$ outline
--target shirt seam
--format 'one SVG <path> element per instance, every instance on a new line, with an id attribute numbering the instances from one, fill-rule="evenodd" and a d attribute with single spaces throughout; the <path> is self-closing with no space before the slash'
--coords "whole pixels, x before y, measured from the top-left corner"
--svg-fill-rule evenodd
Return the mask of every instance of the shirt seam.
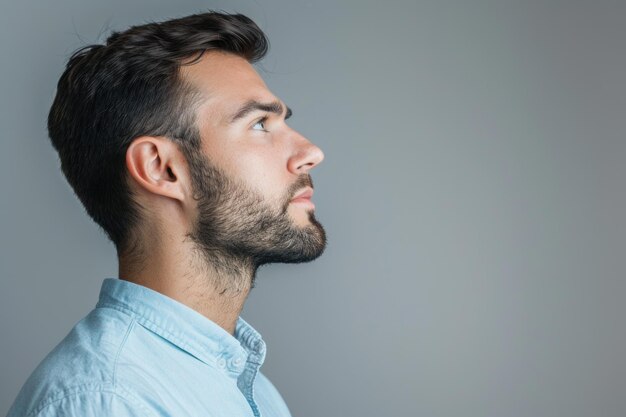
<path id="1" fill-rule="evenodd" d="M 63 395 L 57 398 L 51 398 L 41 403 L 39 407 L 35 408 L 31 412 L 27 414 L 27 417 L 32 417 L 40 414 L 47 408 L 66 399 L 73 397 L 71 396 L 77 397 L 83 394 L 94 393 L 103 394 L 107 393 L 118 397 L 125 402 L 135 406 L 141 410 L 145 415 L 154 416 L 150 410 L 142 404 L 126 389 L 113 387 L 109 388 L 105 386 L 91 387 L 80 386 L 75 388 L 62 391 Z M 122 395 L 123 392 L 126 395 Z"/>
<path id="2" fill-rule="evenodd" d="M 112 384 L 115 389 L 116 386 L 116 376 L 118 361 L 122 351 L 125 345 L 130 334 L 134 327 L 136 322 L 134 318 L 132 318 L 130 323 L 118 350 L 115 357 L 113 367 L 112 380 Z"/>

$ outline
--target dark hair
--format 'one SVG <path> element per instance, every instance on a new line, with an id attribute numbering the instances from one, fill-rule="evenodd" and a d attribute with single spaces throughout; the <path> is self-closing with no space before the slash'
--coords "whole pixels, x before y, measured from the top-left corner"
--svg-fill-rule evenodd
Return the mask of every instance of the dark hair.
<path id="1" fill-rule="evenodd" d="M 112 33 L 104 45 L 91 45 L 80 49 L 72 55 L 58 83 L 57 92 L 48 117 L 48 130 L 51 141 L 59 156 L 63 173 L 88 213 L 103 229 L 116 247 L 118 255 L 130 251 L 139 242 L 132 242 L 135 228 L 141 219 L 142 209 L 133 199 L 128 186 L 125 164 L 125 153 L 133 139 L 143 135 L 164 136 L 176 141 L 187 156 L 200 147 L 199 135 L 195 133 L 194 90 L 179 77 L 179 66 L 195 62 L 206 50 L 220 50 L 236 54 L 253 63 L 263 58 L 268 49 L 268 42 L 264 34 L 253 21 L 245 16 L 210 12 L 161 22 L 135 26 L 125 31 Z"/>

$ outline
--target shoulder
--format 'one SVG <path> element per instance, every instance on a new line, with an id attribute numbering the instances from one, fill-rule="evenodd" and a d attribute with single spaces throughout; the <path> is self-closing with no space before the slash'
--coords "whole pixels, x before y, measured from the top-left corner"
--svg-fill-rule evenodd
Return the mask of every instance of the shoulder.
<path id="1" fill-rule="evenodd" d="M 15 406 L 9 411 L 8 417 L 56 417 L 60 416 L 75 417 L 104 417 L 114 416 L 118 417 L 143 416 L 150 417 L 155 415 L 132 394 L 118 387 L 114 388 L 102 386 L 82 386 L 47 399 L 31 410 L 23 410 Z"/>
<path id="2" fill-rule="evenodd" d="M 37 416 L 46 410 L 56 410 L 49 415 L 73 415 L 59 411 L 65 408 L 87 407 L 85 399 L 90 398 L 90 403 L 120 407 L 124 404 L 128 404 L 132 395 L 120 387 L 116 387 L 115 378 L 116 360 L 134 323 L 131 317 L 123 313 L 109 309 L 95 309 L 73 327 L 69 333 L 46 357 L 37 367 L 23 386 L 10 411 L 9 417 L 26 416 Z M 93 414 L 81 414 L 88 416 Z"/>

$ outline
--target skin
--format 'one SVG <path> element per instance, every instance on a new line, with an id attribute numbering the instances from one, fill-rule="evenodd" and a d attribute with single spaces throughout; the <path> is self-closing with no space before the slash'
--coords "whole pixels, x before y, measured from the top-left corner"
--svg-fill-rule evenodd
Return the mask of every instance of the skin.
<path id="1" fill-rule="evenodd" d="M 323 229 L 315 219 L 311 204 L 290 201 L 295 195 L 311 186 L 309 172 L 323 160 L 324 156 L 320 149 L 286 124 L 287 108 L 267 87 L 256 71 L 245 59 L 229 53 L 209 51 L 196 64 L 181 67 L 180 76 L 198 90 L 202 97 L 196 109 L 196 125 L 202 142 L 200 160 L 210 163 L 203 175 L 196 174 L 196 184 L 190 170 L 192 165 L 174 142 L 167 138 L 146 136 L 136 138 L 127 150 L 126 165 L 134 198 L 145 210 L 140 232 L 141 247 L 149 262 L 139 263 L 121 256 L 119 260 L 119 277 L 153 289 L 190 307 L 233 334 L 237 320 L 252 286 L 257 268 L 266 262 L 304 262 L 319 256 L 325 243 Z M 275 113 L 256 109 L 233 121 L 233 116 L 249 101 L 280 104 L 280 113 Z M 286 249 L 295 245 L 282 246 L 284 235 L 296 242 L 312 241 L 316 249 L 307 256 L 299 256 L 297 244 L 291 256 Z M 228 189 L 200 186 L 212 182 L 210 172 L 234 187 Z M 282 230 L 281 234 L 268 227 L 259 227 L 260 218 Z M 218 217 L 225 230 L 212 229 Z M 260 251 L 269 255 L 263 259 L 249 255 Z M 234 251 L 238 244 L 246 250 Z M 224 196 L 216 200 L 212 194 Z M 230 236 L 228 231 L 240 230 Z"/>

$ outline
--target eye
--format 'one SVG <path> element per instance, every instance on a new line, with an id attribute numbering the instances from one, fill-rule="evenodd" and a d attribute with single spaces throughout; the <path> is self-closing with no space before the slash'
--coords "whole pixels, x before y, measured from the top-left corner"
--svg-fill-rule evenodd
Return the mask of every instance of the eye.
<path id="1" fill-rule="evenodd" d="M 253 130 L 266 131 L 265 125 L 267 118 L 265 117 L 255 123 L 252 128 Z"/>

